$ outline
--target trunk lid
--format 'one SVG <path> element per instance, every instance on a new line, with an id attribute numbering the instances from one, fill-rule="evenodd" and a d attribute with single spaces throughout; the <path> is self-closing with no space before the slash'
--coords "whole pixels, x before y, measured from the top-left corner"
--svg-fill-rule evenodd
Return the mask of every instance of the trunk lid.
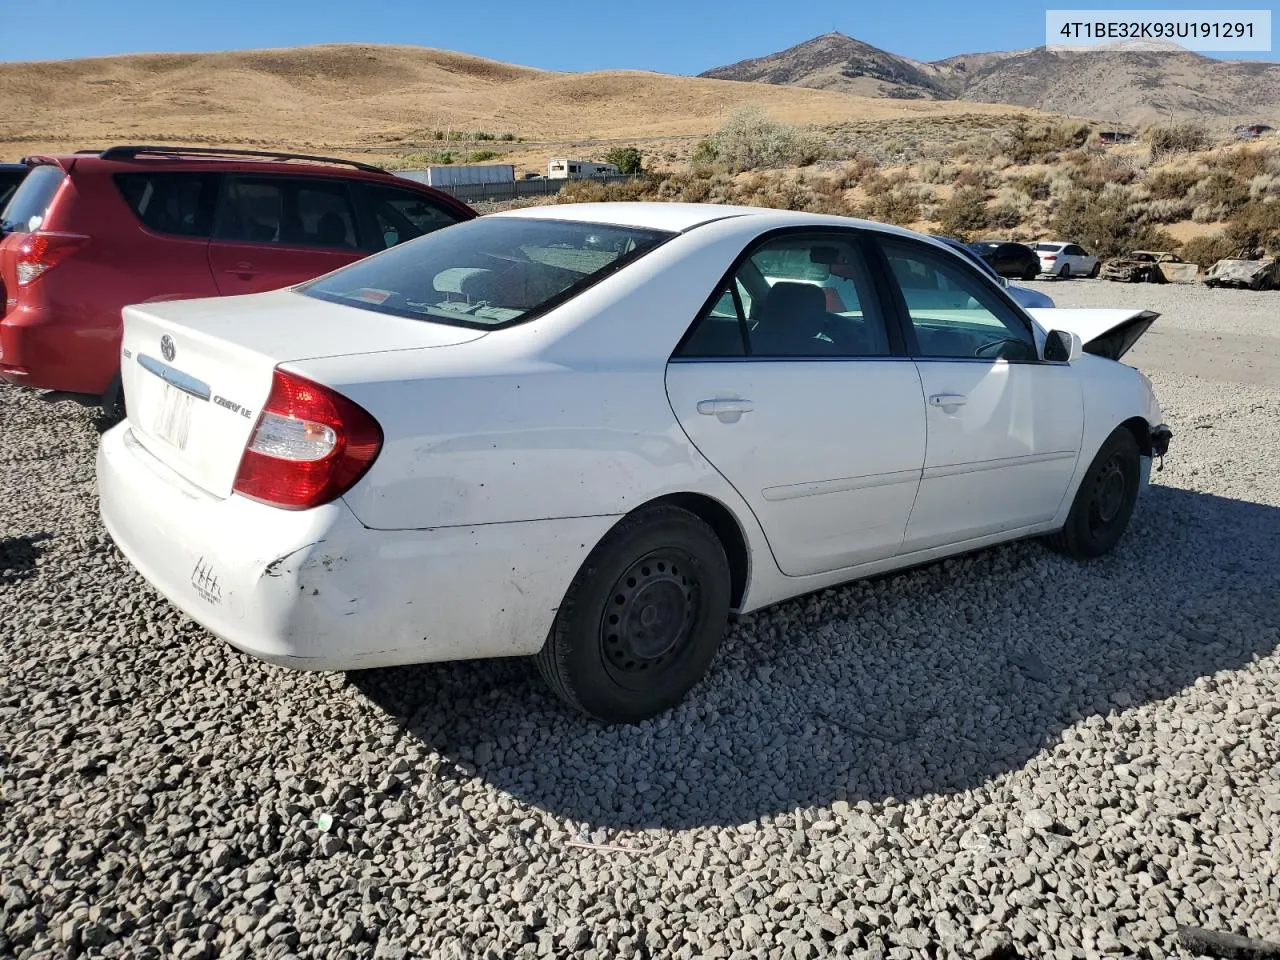
<path id="1" fill-rule="evenodd" d="M 125 306 L 121 367 L 128 422 L 133 433 L 150 452 L 185 479 L 219 498 L 230 495 L 243 452 L 271 388 L 273 369 L 282 363 L 328 357 L 451 346 L 480 338 L 486 332 L 371 312 L 326 302 L 286 290 L 257 295 Z"/>
<path id="2" fill-rule="evenodd" d="M 1080 336 L 1085 352 L 1118 361 L 1141 337 L 1158 317 L 1159 313 L 1147 310 L 1107 309 L 1034 308 L 1027 311 L 1045 331 L 1060 330 L 1075 333 Z"/>

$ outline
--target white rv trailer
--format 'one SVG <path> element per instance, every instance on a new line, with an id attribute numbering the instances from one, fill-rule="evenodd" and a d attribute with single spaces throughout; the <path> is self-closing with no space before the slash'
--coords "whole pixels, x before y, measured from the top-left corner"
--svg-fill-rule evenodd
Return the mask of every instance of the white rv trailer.
<path id="1" fill-rule="evenodd" d="M 620 175 L 620 170 L 616 165 L 584 160 L 561 158 L 549 160 L 548 169 L 548 179 L 572 179 L 616 176 Z"/>

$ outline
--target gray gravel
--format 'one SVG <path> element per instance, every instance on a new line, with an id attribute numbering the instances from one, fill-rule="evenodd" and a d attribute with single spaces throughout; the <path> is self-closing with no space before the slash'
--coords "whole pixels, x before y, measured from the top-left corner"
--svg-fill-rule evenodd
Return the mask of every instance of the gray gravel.
<path id="1" fill-rule="evenodd" d="M 785 604 L 736 624 L 711 677 L 675 712 L 636 728 L 602 729 L 567 713 L 542 689 L 525 662 L 474 663 L 344 675 L 289 674 L 234 653 L 156 598 L 113 550 L 97 519 L 92 468 L 96 430 L 89 410 L 0 388 L 0 649 L 0 957 L 652 957 L 983 956 L 1006 944 L 1023 956 L 1177 955 L 1177 923 L 1280 939 L 1280 377 L 1253 376 L 1279 354 L 1280 296 L 1078 282 L 1044 285 L 1062 304 L 1147 305 L 1166 314 L 1141 348 L 1175 431 L 1175 449 L 1117 553 L 1081 566 L 1025 542 Z"/>

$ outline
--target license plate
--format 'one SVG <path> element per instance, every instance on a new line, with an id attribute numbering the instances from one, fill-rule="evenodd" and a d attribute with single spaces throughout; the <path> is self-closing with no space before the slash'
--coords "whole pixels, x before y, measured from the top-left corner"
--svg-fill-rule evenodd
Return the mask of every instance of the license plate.
<path id="1" fill-rule="evenodd" d="M 184 450 L 187 444 L 193 405 L 196 397 L 167 383 L 165 383 L 158 414 L 155 423 L 155 433 L 163 440 L 180 450 Z"/>

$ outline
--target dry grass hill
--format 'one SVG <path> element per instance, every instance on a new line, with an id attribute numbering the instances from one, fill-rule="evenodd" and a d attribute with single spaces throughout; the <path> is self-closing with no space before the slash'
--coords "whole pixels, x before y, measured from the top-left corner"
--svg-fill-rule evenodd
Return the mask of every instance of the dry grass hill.
<path id="1" fill-rule="evenodd" d="M 35 150 L 71 149 L 121 142 L 195 142 L 322 149 L 354 156 L 373 151 L 398 152 L 433 144 L 434 131 L 510 133 L 528 143 L 500 145 L 516 149 L 511 158 L 539 167 L 555 144 L 697 138 L 716 130 L 726 117 L 749 102 L 794 125 L 941 117 L 957 113 L 956 104 L 853 98 L 838 92 L 624 71 L 571 74 L 543 71 L 450 52 L 408 46 L 324 45 L 298 48 L 204 54 L 142 55 L 62 61 L 0 64 L 0 155 L 10 159 Z M 962 113 L 993 117 L 1014 113 L 1009 107 L 966 104 Z"/>
<path id="2" fill-rule="evenodd" d="M 873 97 L 1017 104 L 1046 111 L 1116 123 L 1137 125 L 1173 119 L 1213 119 L 1222 127 L 1235 122 L 1280 121 L 1280 63 L 1217 60 L 1186 51 L 1082 53 L 1051 52 L 1043 48 L 1014 52 L 966 54 L 931 63 L 914 62 L 839 33 L 829 33 L 779 52 L 706 71 L 703 77 L 834 90 Z"/>

